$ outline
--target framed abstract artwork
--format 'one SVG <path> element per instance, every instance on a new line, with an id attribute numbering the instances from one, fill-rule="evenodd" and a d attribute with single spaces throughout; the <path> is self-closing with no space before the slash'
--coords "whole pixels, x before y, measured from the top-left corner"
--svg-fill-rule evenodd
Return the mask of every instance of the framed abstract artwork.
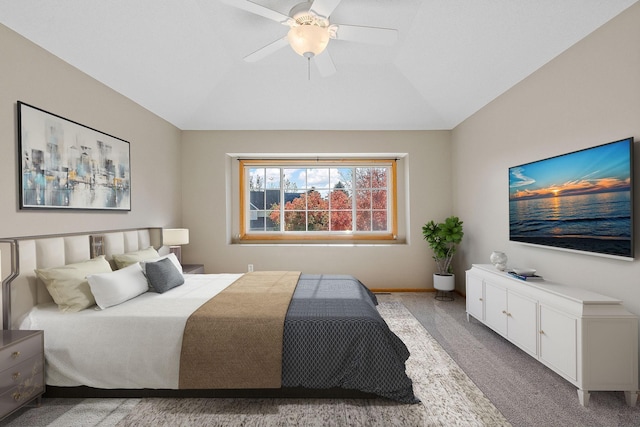
<path id="1" fill-rule="evenodd" d="M 130 146 L 128 142 L 25 103 L 18 101 L 18 126 L 20 205 L 20 209 L 65 209 L 131 211 Z"/>

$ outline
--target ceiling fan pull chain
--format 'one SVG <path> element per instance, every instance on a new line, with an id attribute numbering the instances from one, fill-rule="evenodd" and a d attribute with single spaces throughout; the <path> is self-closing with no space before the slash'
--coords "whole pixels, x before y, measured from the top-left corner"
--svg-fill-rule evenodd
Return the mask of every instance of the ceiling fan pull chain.
<path id="1" fill-rule="evenodd" d="M 311 57 L 309 56 L 307 56 L 308 64 L 308 81 L 310 81 L 310 61 Z"/>

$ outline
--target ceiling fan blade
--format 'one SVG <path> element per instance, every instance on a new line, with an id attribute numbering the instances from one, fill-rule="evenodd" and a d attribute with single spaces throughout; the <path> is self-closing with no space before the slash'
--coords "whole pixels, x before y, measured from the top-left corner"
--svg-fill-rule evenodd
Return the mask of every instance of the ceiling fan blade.
<path id="1" fill-rule="evenodd" d="M 269 44 L 246 56 L 244 59 L 247 62 L 256 62 L 273 53 L 285 46 L 289 44 L 286 36 Z"/>
<path id="2" fill-rule="evenodd" d="M 352 41 L 356 42 L 373 44 L 388 45 L 392 45 L 397 41 L 398 35 L 397 30 L 377 27 L 371 27 L 336 24 L 337 29 L 335 39 L 338 40 Z"/>
<path id="3" fill-rule="evenodd" d="M 248 0 L 220 0 L 221 2 L 240 9 L 244 10 L 269 19 L 273 20 L 282 24 L 286 24 L 290 16 L 288 16 L 276 11 L 263 6 L 259 5 Z"/>
<path id="4" fill-rule="evenodd" d="M 336 68 L 328 51 L 326 50 L 313 58 L 316 65 L 321 76 L 326 77 L 331 75 L 336 72 Z"/>
<path id="5" fill-rule="evenodd" d="M 311 7 L 311 11 L 323 17 L 328 18 L 342 0 L 314 0 Z"/>

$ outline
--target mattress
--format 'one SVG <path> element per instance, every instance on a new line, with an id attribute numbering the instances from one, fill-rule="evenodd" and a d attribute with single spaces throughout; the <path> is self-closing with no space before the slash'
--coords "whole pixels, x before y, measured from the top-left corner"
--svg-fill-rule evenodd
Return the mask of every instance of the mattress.
<path id="1" fill-rule="evenodd" d="M 185 275 L 185 284 L 162 294 L 149 292 L 106 310 L 88 309 L 75 313 L 61 313 L 54 303 L 42 304 L 32 309 L 20 322 L 19 329 L 41 329 L 45 335 L 46 383 L 52 386 L 72 387 L 81 385 L 103 389 L 178 389 L 182 335 L 189 315 L 240 277 L 242 274 L 207 274 L 203 275 Z M 355 278 L 348 276 L 302 274 L 292 298 L 285 320 L 283 340 L 282 386 L 324 389 L 337 387 L 373 393 L 401 402 L 416 403 L 411 380 L 405 373 L 405 362 L 409 356 L 406 346 L 388 327 L 377 311 L 375 296 Z"/>
<path id="2" fill-rule="evenodd" d="M 241 274 L 187 275 L 183 285 L 162 294 L 148 292 L 116 306 L 103 310 L 92 308 L 75 313 L 61 313 L 55 303 L 42 304 L 33 308 L 19 324 L 19 329 L 43 330 L 45 338 L 46 384 L 54 386 L 75 386 L 84 385 L 97 388 L 166 389 L 178 389 L 179 364 L 183 330 L 188 316 L 205 302 L 234 282 Z"/>

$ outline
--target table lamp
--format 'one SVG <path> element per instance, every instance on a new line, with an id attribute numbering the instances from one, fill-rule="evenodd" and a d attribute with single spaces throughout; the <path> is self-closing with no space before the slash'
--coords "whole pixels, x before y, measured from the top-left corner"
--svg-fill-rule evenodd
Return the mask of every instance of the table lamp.
<path id="1" fill-rule="evenodd" d="M 180 263 L 182 263 L 181 256 L 181 246 L 189 243 L 189 229 L 179 229 L 163 229 L 163 245 L 169 246 L 170 252 L 174 253 Z"/>

